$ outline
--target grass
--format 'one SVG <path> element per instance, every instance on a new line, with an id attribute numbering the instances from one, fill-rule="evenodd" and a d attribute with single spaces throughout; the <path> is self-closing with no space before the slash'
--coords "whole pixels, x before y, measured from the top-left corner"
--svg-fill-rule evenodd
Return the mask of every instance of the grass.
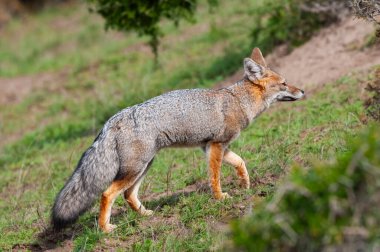
<path id="1" fill-rule="evenodd" d="M 0 76 L 7 78 L 52 76 L 53 81 L 41 85 L 37 91 L 26 95 L 21 102 L 0 107 L 0 131 L 2 136 L 12 136 L 16 139 L 4 146 L 0 154 L 0 234 L 0 250 L 66 247 L 77 251 L 93 249 L 151 251 L 162 250 L 201 251 L 219 248 L 225 238 L 224 232 L 230 220 L 241 216 L 250 211 L 254 199 L 272 196 L 277 182 L 295 161 L 309 167 L 311 159 L 328 159 L 346 150 L 344 138 L 348 135 L 354 135 L 363 125 L 359 118 L 365 114 L 359 96 L 361 79 L 354 76 L 348 76 L 322 87 L 305 101 L 275 106 L 262 116 L 230 147 L 247 161 L 253 187 L 249 190 L 239 189 L 232 168 L 223 167 L 222 182 L 224 189 L 234 197 L 223 202 L 212 200 L 207 184 L 207 170 L 202 151 L 195 149 L 169 149 L 159 153 L 140 190 L 140 194 L 147 207 L 155 210 L 154 217 L 140 217 L 128 208 L 122 198 L 117 199 L 114 207 L 117 211 L 111 221 L 119 226 L 112 234 L 101 234 L 96 224 L 98 203 L 71 228 L 60 234 L 48 233 L 50 209 L 55 196 L 71 173 L 82 152 L 88 147 L 105 121 L 120 109 L 173 89 L 197 87 L 209 87 L 242 67 L 242 58 L 250 53 L 250 43 L 251 13 L 256 4 L 250 1 L 222 2 L 217 13 L 209 14 L 206 7 L 202 7 L 195 25 L 183 23 L 177 31 L 171 24 L 165 24 L 164 29 L 168 35 L 162 42 L 159 68 L 153 66 L 153 56 L 144 44 L 145 40 L 132 34 L 124 35 L 111 32 L 105 34 L 102 29 L 102 21 L 87 12 L 84 6 L 57 9 L 51 8 L 26 20 L 13 21 L 1 32 L 3 36 L 0 42 Z"/>

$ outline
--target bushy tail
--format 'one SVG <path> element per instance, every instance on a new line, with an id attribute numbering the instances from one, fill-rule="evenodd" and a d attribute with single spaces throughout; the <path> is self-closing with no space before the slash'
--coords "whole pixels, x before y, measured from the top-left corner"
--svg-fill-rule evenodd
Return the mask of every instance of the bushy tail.
<path id="1" fill-rule="evenodd" d="M 115 177 L 119 169 L 119 158 L 117 153 L 115 140 L 103 130 L 95 140 L 93 144 L 82 156 L 75 170 L 63 188 L 57 196 L 52 211 L 52 221 L 54 228 L 58 229 L 62 228 L 71 223 L 75 222 L 77 218 L 87 210 L 101 193 L 108 187 Z"/>

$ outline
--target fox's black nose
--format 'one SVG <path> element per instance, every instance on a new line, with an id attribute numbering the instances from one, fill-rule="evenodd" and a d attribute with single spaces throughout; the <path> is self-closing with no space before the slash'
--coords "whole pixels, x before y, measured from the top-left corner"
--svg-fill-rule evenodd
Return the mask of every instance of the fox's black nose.
<path id="1" fill-rule="evenodd" d="M 304 90 L 300 90 L 302 94 L 304 94 Z"/>

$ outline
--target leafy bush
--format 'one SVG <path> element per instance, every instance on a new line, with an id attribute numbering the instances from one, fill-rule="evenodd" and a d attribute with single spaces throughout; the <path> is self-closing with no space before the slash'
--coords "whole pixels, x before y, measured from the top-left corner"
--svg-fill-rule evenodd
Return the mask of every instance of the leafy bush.
<path id="1" fill-rule="evenodd" d="M 351 150 L 332 164 L 321 164 L 309 169 L 297 167 L 293 169 L 284 183 L 277 191 L 271 200 L 266 204 L 260 204 L 251 217 L 233 223 L 233 238 L 235 246 L 247 251 L 320 251 L 324 250 L 339 251 L 364 251 L 375 247 L 379 250 L 380 238 L 380 213 L 378 209 L 380 202 L 380 132 L 377 125 L 371 128 L 351 145 Z"/>

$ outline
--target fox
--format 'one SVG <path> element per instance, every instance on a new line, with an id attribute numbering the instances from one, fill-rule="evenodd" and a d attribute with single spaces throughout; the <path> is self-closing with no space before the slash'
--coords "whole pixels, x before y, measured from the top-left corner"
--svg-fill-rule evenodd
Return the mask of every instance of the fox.
<path id="1" fill-rule="evenodd" d="M 241 80 L 227 87 L 218 89 L 186 89 L 172 91 L 150 99 L 140 104 L 125 108 L 117 113 L 108 120 L 92 144 L 82 155 L 73 173 L 56 197 L 52 210 L 52 224 L 55 229 L 61 229 L 76 221 L 78 217 L 91 207 L 93 203 L 101 194 L 98 221 L 98 227 L 104 232 L 109 233 L 117 227 L 110 223 L 111 209 L 115 200 L 119 195 L 123 194 L 126 201 L 132 209 L 145 216 L 153 215 L 153 211 L 145 208 L 138 198 L 139 187 L 152 164 L 154 157 L 159 150 L 170 147 L 200 147 L 206 155 L 208 166 L 209 181 L 212 194 L 217 201 L 232 197 L 228 193 L 222 191 L 220 177 L 222 161 L 231 166 L 235 169 L 240 185 L 246 189 L 250 189 L 250 179 L 244 160 L 238 155 L 229 149 L 229 145 L 263 112 L 276 102 L 296 101 L 304 97 L 304 91 L 288 83 L 284 77 L 269 68 L 259 48 L 254 48 L 250 57 L 244 59 L 244 74 Z"/>

